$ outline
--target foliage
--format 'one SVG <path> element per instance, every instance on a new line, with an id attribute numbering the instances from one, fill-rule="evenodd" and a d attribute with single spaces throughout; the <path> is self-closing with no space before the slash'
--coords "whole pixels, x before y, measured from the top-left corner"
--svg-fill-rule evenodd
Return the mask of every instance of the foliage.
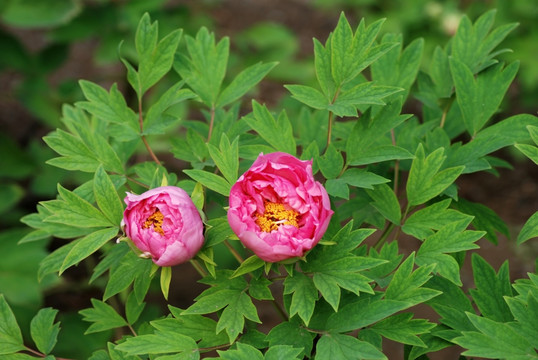
<path id="1" fill-rule="evenodd" d="M 133 56 L 122 58 L 136 100 L 132 108 L 116 84 L 107 89 L 87 80 L 78 82 L 85 99 L 62 107 L 62 125 L 43 139 L 59 155 L 47 162 L 70 172 L 87 174 L 85 181 L 73 190 L 58 184 L 56 198 L 38 203 L 36 212 L 21 219 L 34 230 L 21 236 L 22 246 L 52 238 L 68 240 L 40 261 L 38 272 L 41 281 L 83 264 L 92 272 L 89 280 L 101 291 L 80 314 L 88 325 L 85 334 L 104 333 L 105 338 L 89 359 L 198 359 L 205 355 L 226 359 L 303 359 L 386 359 L 382 345 L 388 339 L 405 345 L 408 360 L 457 344 L 464 348 L 463 356 L 517 359 L 537 357 L 538 274 L 511 282 L 506 262 L 497 271 L 476 252 L 471 257 L 474 287 L 467 292 L 462 283 L 463 262 L 469 250 L 477 249 L 482 238 L 497 242 L 496 233 L 506 233 L 506 224 L 487 207 L 467 201 L 458 195 L 457 179 L 470 173 L 494 170 L 501 162 L 492 153 L 513 145 L 536 162 L 536 152 L 538 117 L 521 113 L 496 122 L 491 121 L 518 69 L 518 62 L 500 63 L 496 48 L 515 26 L 493 27 L 495 12 L 489 10 L 473 22 L 466 16 L 448 46 L 435 48 L 427 71 L 419 71 L 425 47 L 419 38 L 406 45 L 399 34 L 379 36 L 383 21 L 361 20 L 354 30 L 343 13 L 325 43 L 314 39 L 314 64 L 317 84 L 286 84 L 296 103 L 288 109 L 271 109 L 255 100 L 241 108 L 243 99 L 277 64 L 258 62 L 233 75 L 228 72 L 229 38 L 218 39 L 202 26 L 193 37 L 175 29 L 163 36 L 147 13 L 138 22 Z M 260 152 L 284 151 L 312 161 L 315 174 L 326 186 L 335 213 L 323 240 L 303 258 L 279 264 L 265 263 L 255 257 L 247 258 L 226 220 L 227 195 L 241 171 L 249 167 Z M 184 188 L 204 215 L 206 226 L 204 247 L 191 262 L 206 287 L 184 310 L 169 304 L 165 310 L 151 311 L 159 279 L 165 299 L 177 276 L 136 255 L 121 238 L 121 195 L 127 190 L 139 193 L 164 183 Z M 29 323 L 30 337 L 25 338 L 5 295 L 0 296 L 0 354 L 12 358 L 65 356 L 54 348 L 62 331 L 55 309 L 41 308 Z M 273 304 L 282 320 L 266 333 L 259 330 L 261 305 Z M 536 214 L 529 219 L 517 237 L 519 246 L 538 234 Z M 177 80 L 153 102 L 145 100 L 166 74 Z M 180 103 L 202 112 L 204 121 L 181 119 L 175 109 Z M 415 317 L 416 305 L 430 306 L 440 317 L 439 322 Z M 421 100 L 421 113 L 405 115 L 403 107 L 412 95 Z M 164 143 L 184 167 L 177 169 L 165 152 L 152 149 Z M 227 267 L 217 256 L 226 251 L 239 262 Z M 402 242 L 416 243 L 414 251 L 403 250 Z"/>

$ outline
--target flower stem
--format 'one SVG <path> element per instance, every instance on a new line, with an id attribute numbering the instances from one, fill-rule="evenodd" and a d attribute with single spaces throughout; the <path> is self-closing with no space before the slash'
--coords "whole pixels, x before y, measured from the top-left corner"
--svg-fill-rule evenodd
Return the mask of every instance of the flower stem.
<path id="1" fill-rule="evenodd" d="M 242 257 L 237 251 L 228 241 L 229 240 L 224 240 L 224 243 L 225 245 L 230 251 L 237 261 L 241 264 L 245 261 L 244 260 Z"/>
<path id="2" fill-rule="evenodd" d="M 193 259 L 191 259 L 190 262 L 197 272 L 203 277 L 207 276 L 208 275 L 207 273 L 200 264 L 197 260 Z"/>
<path id="3" fill-rule="evenodd" d="M 154 162 L 158 164 L 159 165 L 161 165 L 161 163 L 152 150 L 146 138 L 143 134 L 143 125 L 142 104 L 142 100 L 140 97 L 138 100 L 139 124 L 141 136 L 141 138 L 147 150 Z"/>
<path id="4" fill-rule="evenodd" d="M 326 149 L 328 148 L 331 142 L 333 117 L 333 112 L 329 112 L 328 124 L 327 141 L 326 145 Z"/>
<path id="5" fill-rule="evenodd" d="M 380 238 L 378 240 L 373 246 L 375 250 L 379 251 L 380 249 L 383 245 L 391 232 L 395 225 L 392 223 L 390 223 L 385 229 L 382 234 Z"/>
<path id="6" fill-rule="evenodd" d="M 212 132 L 214 124 L 215 116 L 215 110 L 216 110 L 214 105 L 213 104 L 210 110 L 210 122 L 209 126 L 208 137 L 207 142 L 209 143 L 210 139 L 211 141 Z"/>
<path id="7" fill-rule="evenodd" d="M 289 320 L 288 316 L 281 305 L 281 304 L 276 301 L 276 299 L 273 299 L 272 302 L 273 306 L 276 310 L 284 322 Z"/>
<path id="8" fill-rule="evenodd" d="M 133 327 L 129 324 L 127 325 L 133 335 L 134 336 L 138 336 L 136 332 Z"/>
<path id="9" fill-rule="evenodd" d="M 44 358 L 48 355 L 43 354 L 43 353 L 36 351 L 30 348 L 25 346 L 25 351 L 26 351 L 42 358 Z M 55 359 L 60 360 L 71 360 L 66 358 L 55 357 Z"/>

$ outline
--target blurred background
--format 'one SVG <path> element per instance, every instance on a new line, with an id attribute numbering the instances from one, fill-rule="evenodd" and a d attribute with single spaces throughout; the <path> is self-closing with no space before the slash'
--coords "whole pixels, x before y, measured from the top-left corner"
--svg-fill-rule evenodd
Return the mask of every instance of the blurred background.
<path id="1" fill-rule="evenodd" d="M 0 261 L 0 293 L 4 293 L 21 323 L 27 322 L 41 306 L 64 306 L 69 311 L 62 315 L 62 328 L 72 331 L 62 331 L 60 348 L 84 332 L 86 324 L 81 324 L 76 311 L 85 306 L 91 296 L 99 297 L 99 292 L 76 281 L 77 273 L 70 274 L 75 281 L 60 284 L 58 278 L 51 277 L 38 284 L 36 273 L 39 261 L 45 257 L 52 246 L 50 241 L 38 241 L 17 246 L 17 241 L 29 231 L 18 220 L 26 214 L 34 212 L 37 202 L 55 197 L 57 182 L 73 187 L 88 179 L 87 174 L 67 172 L 44 163 L 55 155 L 40 139 L 50 131 L 62 126 L 60 122 L 62 104 L 83 100 L 77 80 L 86 79 L 108 88 L 115 82 L 133 105 L 137 99 L 128 87 L 119 55 L 134 60 L 134 32 L 142 14 L 149 11 L 152 21 L 158 20 L 161 36 L 178 27 L 192 37 L 201 25 L 216 33 L 217 37 L 229 36 L 231 41 L 229 72 L 233 75 L 254 62 L 276 61 L 280 63 L 261 84 L 253 96 L 271 106 L 297 107 L 299 103 L 291 101 L 282 84 L 315 84 L 312 37 L 324 41 L 336 25 L 340 12 L 344 11 L 353 26 L 364 16 L 368 24 L 380 18 L 387 18 L 382 33 L 403 33 L 405 45 L 420 36 L 425 39 L 425 47 L 422 66 L 426 69 L 435 45 L 445 46 L 456 30 L 462 15 L 466 14 L 473 20 L 488 9 L 497 9 L 495 26 L 518 21 L 519 25 L 499 48 L 511 48 L 513 52 L 500 55 L 505 62 L 521 60 L 519 74 L 509 90 L 497 118 L 502 119 L 516 113 L 538 113 L 538 1 L 532 0 L 190 0 L 1 0 L 0 7 L 0 254 L 11 254 Z M 471 175 L 458 180 L 462 197 L 489 206 L 506 221 L 514 234 L 538 208 L 538 167 L 514 151 L 509 151 L 501 155 L 514 165 L 515 170 L 503 169 L 500 177 L 490 176 L 479 180 Z M 101 333 L 87 339 L 88 355 L 94 345 L 99 346 L 108 335 Z M 149 94 L 148 103 L 162 93 L 171 82 L 166 80 Z M 515 276 L 522 277 L 534 268 L 526 265 L 519 268 L 515 264 Z M 514 254 L 525 259 L 524 264 L 532 264 L 537 252 Z M 496 251 L 518 251 L 502 242 Z M 505 257 L 505 253 L 491 264 L 497 268 Z M 183 117 L 194 116 L 192 110 L 184 108 Z M 485 241 L 484 246 L 494 246 Z"/>

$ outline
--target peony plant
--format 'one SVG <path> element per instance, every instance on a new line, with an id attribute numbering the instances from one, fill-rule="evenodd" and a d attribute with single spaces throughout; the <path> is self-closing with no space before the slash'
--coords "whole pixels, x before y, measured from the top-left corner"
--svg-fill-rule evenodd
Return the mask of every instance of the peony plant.
<path id="1" fill-rule="evenodd" d="M 424 359 L 439 351 L 448 358 L 537 359 L 538 274 L 528 265 L 528 276 L 515 279 L 506 262 L 496 270 L 482 255 L 481 246 L 504 242 L 532 254 L 531 240 L 538 236 L 538 213 L 531 216 L 515 234 L 493 210 L 465 198 L 458 190 L 458 180 L 472 173 L 502 173 L 508 162 L 497 157 L 502 148 L 516 148 L 538 163 L 538 117 L 524 113 L 504 118 L 498 114 L 501 103 L 518 70 L 519 62 L 503 63 L 498 46 L 516 25 L 494 26 L 495 12 L 489 11 L 473 22 L 465 16 L 449 44 L 426 54 L 423 40 L 404 40 L 400 34 L 381 34 L 383 21 L 360 21 L 354 30 L 344 13 L 324 42 L 314 39 L 313 82 L 285 85 L 290 94 L 279 108 L 271 109 L 255 100 L 242 102 L 277 63 L 256 63 L 231 76 L 227 71 L 230 43 L 227 37 L 220 39 L 203 27 L 193 37 L 176 30 L 162 37 L 147 13 L 141 18 L 135 38 L 136 60 L 122 58 L 137 103 L 131 108 L 116 84 L 107 89 L 86 80 L 79 83 L 86 100 L 63 106 L 63 126 L 43 139 L 59 156 L 48 161 L 50 165 L 91 175 L 79 186 L 68 188 L 58 184 L 58 197 L 38 204 L 37 211 L 21 220 L 34 229 L 19 241 L 25 243 L 54 238 L 50 253 L 39 263 L 38 279 L 56 284 L 58 292 L 89 287 L 92 299 L 82 304 L 77 316 L 57 316 L 58 310 L 44 308 L 21 330 L 8 296 L 0 295 L 0 356 L 7 359 L 50 358 L 127 359 L 385 359 L 389 358 Z M 76 343 L 70 338 L 82 325 L 86 331 Z M 201 111 L 206 121 L 189 119 Z"/>

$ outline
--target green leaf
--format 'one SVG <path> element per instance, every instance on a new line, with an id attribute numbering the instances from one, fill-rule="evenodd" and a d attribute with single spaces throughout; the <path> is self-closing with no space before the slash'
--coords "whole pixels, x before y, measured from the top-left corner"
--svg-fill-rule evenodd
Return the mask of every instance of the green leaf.
<path id="1" fill-rule="evenodd" d="M 49 164 L 70 170 L 78 170 L 88 172 L 93 172 L 98 167 L 99 163 L 94 154 L 84 142 L 80 138 L 61 129 L 57 129 L 57 130 L 42 138 L 48 146 L 63 157 L 46 160 Z M 78 160 L 79 164 L 76 163 Z"/>
<path id="2" fill-rule="evenodd" d="M 390 180 L 371 172 L 369 172 L 365 169 L 355 168 L 349 168 L 338 178 L 343 181 L 347 184 L 356 187 L 369 189 L 373 189 L 375 185 L 383 184 L 391 181 Z"/>
<path id="3" fill-rule="evenodd" d="M 197 314 L 205 314 L 215 312 L 223 308 L 228 305 L 231 299 L 238 297 L 239 290 L 231 289 L 220 289 L 215 291 L 208 295 L 201 295 L 195 300 L 197 301 L 182 313 L 186 315 Z"/>
<path id="4" fill-rule="evenodd" d="M 433 265 L 426 266 L 422 266 L 413 271 L 413 267 L 415 262 L 415 256 L 413 252 L 399 267 L 394 274 L 385 293 L 386 300 L 396 300 L 406 302 L 415 305 L 426 301 L 441 294 L 441 292 L 428 288 L 422 287 L 431 277 L 431 272 L 434 267 Z"/>
<path id="5" fill-rule="evenodd" d="M 528 293 L 525 300 L 518 298 L 504 297 L 513 315 L 517 322 L 516 324 L 511 324 L 515 330 L 527 339 L 534 348 L 538 348 L 538 325 L 534 320 L 538 315 L 538 301 L 532 293 Z"/>
<path id="6" fill-rule="evenodd" d="M 73 0 L 56 0 L 45 3 L 37 1 L 20 1 L 8 2 L 2 5 L 2 20 L 14 27 L 23 28 L 47 28 L 60 26 L 73 20 L 81 11 L 83 7 L 81 4 Z"/>
<path id="7" fill-rule="evenodd" d="M 452 253 L 474 249 L 480 247 L 474 243 L 483 236 L 485 232 L 464 230 L 469 223 L 469 219 L 465 219 L 457 222 L 453 222 L 442 227 L 439 231 L 425 239 L 417 254 L 417 263 L 421 265 L 435 265 L 438 273 L 455 283 L 457 285 L 461 285 L 459 270 L 459 266 L 454 258 L 444 253 Z"/>
<path id="8" fill-rule="evenodd" d="M 122 343 L 116 346 L 116 350 L 124 351 L 128 355 L 163 354 L 183 352 L 193 354 L 193 357 L 180 358 L 183 359 L 199 359 L 198 347 L 196 343 L 191 337 L 177 333 L 170 332 L 156 331 L 156 334 L 146 334 L 128 338 Z"/>
<path id="9" fill-rule="evenodd" d="M 475 78 L 471 70 L 463 63 L 454 58 L 450 59 L 450 67 L 456 90 L 456 97 L 467 129 L 472 136 L 476 135 L 489 119 L 497 110 L 510 84 L 513 80 L 517 72 L 519 66 L 519 62 L 514 62 L 502 69 L 503 64 L 494 65 L 482 72 Z"/>
<path id="10" fill-rule="evenodd" d="M 500 268 L 497 274 L 491 265 L 476 253 L 472 257 L 472 263 L 474 282 L 477 289 L 471 289 L 470 293 L 475 303 L 482 315 L 496 321 L 506 322 L 514 320 L 508 306 L 502 296 L 511 296 L 512 294 L 510 283 L 508 267 L 508 262 L 505 262 Z"/>
<path id="11" fill-rule="evenodd" d="M 196 96 L 190 89 L 183 89 L 184 81 L 179 81 L 179 82 L 170 87 L 165 93 L 161 95 L 157 101 L 150 107 L 144 119 L 143 134 L 147 135 L 150 134 L 163 134 L 167 128 L 173 123 L 181 119 L 175 116 L 170 118 L 166 112 L 168 110 L 175 105 L 189 99 L 195 98 Z"/>
<path id="12" fill-rule="evenodd" d="M 230 238 L 235 236 L 234 232 L 231 229 L 226 216 L 208 220 L 205 235 L 205 247 L 211 247 L 220 243 Z"/>
<path id="13" fill-rule="evenodd" d="M 380 146 L 376 146 L 368 149 L 364 149 L 359 156 L 355 157 L 350 165 L 363 165 L 374 164 L 380 162 L 395 160 L 405 160 L 414 158 L 412 153 L 403 148 L 397 146 L 391 145 L 382 145 Z"/>
<path id="14" fill-rule="evenodd" d="M 417 257 L 432 252 L 439 252 L 450 253 L 468 250 L 478 248 L 478 246 L 474 243 L 484 235 L 484 232 L 478 231 L 464 230 L 469 223 L 469 218 L 455 222 L 452 222 L 444 226 L 438 231 L 429 237 L 424 241 L 417 254 Z"/>
<path id="15" fill-rule="evenodd" d="M 337 115 L 342 116 L 347 115 L 338 111 L 338 106 L 352 106 L 355 108 L 359 105 L 385 105 L 385 103 L 382 99 L 399 92 L 403 91 L 404 89 L 391 86 L 385 86 L 375 85 L 369 81 L 364 83 L 361 83 L 349 89 L 344 89 L 332 104 L 328 106 L 328 109 L 332 111 Z"/>
<path id="16" fill-rule="evenodd" d="M 222 82 L 225 76 L 229 53 L 229 40 L 226 36 L 215 45 L 215 35 L 211 33 L 203 26 L 197 33 L 195 38 L 188 36 L 185 37 L 189 57 L 182 55 L 176 57 L 174 63 L 174 68 L 201 99 L 204 104 L 210 107 L 214 107 L 218 99 Z"/>
<path id="17" fill-rule="evenodd" d="M 431 323 L 424 319 L 413 319 L 413 314 L 409 313 L 401 313 L 385 319 L 373 325 L 371 329 L 377 333 L 387 338 L 401 343 L 418 346 L 426 347 L 425 343 L 416 335 L 427 333 L 437 325 Z"/>
<path id="18" fill-rule="evenodd" d="M 42 308 L 32 320 L 30 326 L 31 335 L 39 351 L 40 351 L 44 354 L 49 354 L 54 347 L 57 341 L 57 337 L 60 330 L 60 322 L 54 324 L 54 319 L 59 311 L 51 308 Z"/>
<path id="19" fill-rule="evenodd" d="M 376 38 L 380 31 L 385 19 L 379 19 L 366 27 L 364 18 L 362 19 L 357 28 L 354 35 L 352 47 L 347 58 L 346 68 L 348 73 L 348 79 L 353 79 L 363 70 L 393 48 L 399 44 L 396 43 L 386 43 L 376 44 Z"/>
<path id="20" fill-rule="evenodd" d="M 475 312 L 468 296 L 460 287 L 447 279 L 439 276 L 434 276 L 428 281 L 427 286 L 435 290 L 442 292 L 440 295 L 429 300 L 427 304 L 433 308 L 441 317 L 441 323 L 451 328 L 459 331 L 470 330 L 474 330 L 474 328 L 465 314 L 467 312 Z"/>
<path id="21" fill-rule="evenodd" d="M 216 331 L 218 333 L 225 329 L 228 335 L 230 343 L 233 343 L 239 334 L 243 332 L 245 318 L 258 323 L 261 323 L 257 313 L 257 309 L 252 302 L 251 298 L 244 292 L 236 292 L 233 296 L 227 299 L 228 305 L 223 311 L 217 324 Z"/>
<path id="22" fill-rule="evenodd" d="M 251 297 L 258 300 L 273 300 L 274 298 L 271 291 L 268 287 L 273 283 L 264 277 L 260 277 L 254 280 L 254 278 L 250 280 L 248 293 Z"/>
<path id="23" fill-rule="evenodd" d="M 314 61 L 316 76 L 317 78 L 323 93 L 328 98 L 335 93 L 335 84 L 331 72 L 331 60 L 330 49 L 325 47 L 315 38 L 313 39 L 314 47 Z"/>
<path id="24" fill-rule="evenodd" d="M 451 152 L 447 161 L 447 167 L 462 165 L 467 165 L 482 157 L 502 148 L 520 142 L 525 142 L 531 140 L 527 126 L 538 126 L 538 117 L 528 114 L 520 114 L 511 117 L 487 127 L 479 132 L 471 141 Z"/>
<path id="25" fill-rule="evenodd" d="M 402 231 L 419 239 L 423 240 L 429 236 L 434 234 L 433 230 L 438 230 L 444 226 L 454 222 L 467 220 L 469 223 L 472 217 L 452 209 L 448 209 L 452 199 L 445 199 L 417 211 L 407 218 L 402 228 Z"/>
<path id="26" fill-rule="evenodd" d="M 105 272 L 110 269 L 110 267 L 119 262 L 130 250 L 126 242 L 121 242 L 105 250 L 101 261 L 94 267 L 92 275 L 88 283 L 91 283 Z"/>
<path id="27" fill-rule="evenodd" d="M 538 237 L 538 212 L 536 212 L 528 219 L 522 228 L 517 238 L 517 243 L 518 245 L 532 238 L 537 237 Z"/>
<path id="28" fill-rule="evenodd" d="M 385 106 L 376 114 L 372 114 L 372 111 L 367 111 L 361 116 L 361 120 L 356 122 L 351 133 L 350 133 L 346 143 L 346 163 L 349 165 L 365 164 L 371 162 L 379 161 L 378 148 L 389 145 L 391 149 L 395 148 L 392 144 L 390 138 L 384 136 L 411 116 L 407 115 L 400 115 L 402 107 L 402 99 L 398 98 Z M 413 157 L 405 149 L 404 152 Z M 393 157 L 382 156 L 386 158 L 395 158 Z M 368 162 L 365 161 L 364 158 L 368 158 Z"/>
<path id="29" fill-rule="evenodd" d="M 125 326 L 127 325 L 127 322 L 109 305 L 99 300 L 91 298 L 91 302 L 93 307 L 78 311 L 83 317 L 83 321 L 92 322 L 84 334 L 88 334 Z"/>
<path id="30" fill-rule="evenodd" d="M 145 92 L 159 80 L 171 69 L 175 53 L 179 43 L 182 33 L 182 29 L 174 30 L 158 42 L 158 22 L 151 23 L 149 14 L 145 13 L 139 22 L 135 36 L 135 43 L 138 56 L 138 72 L 135 77 L 131 69 L 132 76 L 129 78 L 131 85 L 138 95 L 140 100 Z"/>
<path id="31" fill-rule="evenodd" d="M 112 265 L 110 269 L 109 279 L 104 292 L 103 299 L 105 300 L 118 293 L 126 289 L 131 283 L 135 282 L 135 288 L 134 288 L 138 301 L 141 302 L 149 286 L 150 278 L 150 270 L 153 263 L 150 260 L 137 257 L 134 252 L 130 251 L 125 254 L 120 260 Z"/>
<path id="32" fill-rule="evenodd" d="M 284 282 L 284 294 L 293 294 L 290 307 L 290 316 L 298 314 L 304 322 L 308 325 L 310 319 L 313 315 L 315 304 L 318 298 L 318 292 L 313 282 L 313 280 L 302 273 L 297 272 L 292 276 L 288 276 Z"/>
<path id="33" fill-rule="evenodd" d="M 14 315 L 11 309 L 5 299 L 3 294 L 0 294 L 0 354 L 10 354 L 25 349 L 21 332 Z"/>
<path id="34" fill-rule="evenodd" d="M 229 196 L 230 184 L 222 177 L 212 173 L 203 170 L 193 169 L 186 169 L 188 170 L 183 170 L 187 175 L 196 181 L 200 183 L 209 189 L 221 194 L 225 196 Z"/>
<path id="35" fill-rule="evenodd" d="M 400 225 L 401 215 L 400 205 L 395 193 L 393 191 L 388 185 L 385 184 L 375 185 L 373 190 L 367 189 L 366 191 L 369 196 L 374 200 L 371 204 L 374 208 L 380 212 L 384 217 L 396 225 Z"/>
<path id="36" fill-rule="evenodd" d="M 238 138 L 237 136 L 231 144 L 227 136 L 223 133 L 220 140 L 220 144 L 219 148 L 211 144 L 208 145 L 209 154 L 222 174 L 230 184 L 235 184 L 238 177 L 239 161 Z"/>
<path id="37" fill-rule="evenodd" d="M 491 358 L 521 359 L 536 357 L 536 352 L 526 339 L 516 332 L 507 324 L 498 322 L 484 317 L 480 317 L 470 313 L 466 313 L 469 319 L 478 331 L 466 331 L 462 332 L 462 336 L 454 339 L 452 341 L 466 349 L 462 354 L 464 355 Z"/>
<path id="38" fill-rule="evenodd" d="M 332 143 L 327 148 L 324 155 L 317 158 L 318 165 L 322 173 L 326 179 L 333 179 L 337 177 L 340 173 L 342 169 L 344 164 L 344 160 L 340 152 L 336 148 Z"/>
<path id="39" fill-rule="evenodd" d="M 353 31 L 343 12 L 341 12 L 338 23 L 331 36 L 331 46 L 330 50 L 331 56 L 331 70 L 332 76 L 336 84 L 342 84 L 347 78 L 347 72 L 349 71 L 350 59 L 348 59 L 349 55 L 349 51 L 352 47 L 353 39 L 354 36 Z"/>
<path id="40" fill-rule="evenodd" d="M 345 199 L 349 199 L 349 188 L 348 186 L 343 180 L 339 179 L 330 179 L 325 182 L 324 186 L 328 194 L 332 196 L 339 197 Z"/>
<path id="41" fill-rule="evenodd" d="M 136 292 L 131 292 L 128 297 L 125 303 L 125 312 L 128 324 L 133 325 L 137 321 L 145 306 L 145 302 L 139 302 L 135 293 Z"/>
<path id="42" fill-rule="evenodd" d="M 171 281 L 172 275 L 171 267 L 161 267 L 160 282 L 160 284 L 161 290 L 166 301 L 168 299 L 168 295 Z"/>
<path id="43" fill-rule="evenodd" d="M 532 145 L 524 144 L 515 144 L 514 146 L 522 153 L 530 159 L 536 164 L 538 165 L 538 147 Z"/>
<path id="44" fill-rule="evenodd" d="M 265 262 L 255 255 L 252 256 L 244 260 L 238 268 L 233 272 L 232 277 L 235 277 L 243 275 L 255 270 L 264 266 Z"/>
<path id="45" fill-rule="evenodd" d="M 283 359 L 296 360 L 300 359 L 298 357 L 302 350 L 302 348 L 298 348 L 286 345 L 276 345 L 269 348 L 265 354 L 265 360 L 279 360 Z"/>
<path id="46" fill-rule="evenodd" d="M 117 88 L 116 84 L 112 85 L 109 92 L 98 85 L 82 79 L 79 84 L 85 96 L 88 101 L 81 102 L 77 102 L 75 106 L 82 109 L 99 118 L 109 123 L 118 124 L 122 130 L 121 139 L 130 140 L 139 138 L 139 130 L 138 117 L 133 110 L 128 107 L 124 98 Z"/>
<path id="47" fill-rule="evenodd" d="M 55 250 L 47 256 L 40 262 L 38 272 L 38 280 L 40 281 L 47 275 L 54 272 L 59 271 L 67 255 L 77 243 L 78 239 L 62 246 Z"/>
<path id="48" fill-rule="evenodd" d="M 247 116 L 243 118 L 251 128 L 257 132 L 260 136 L 278 151 L 285 152 L 292 155 L 296 155 L 296 145 L 292 130 L 291 124 L 285 112 L 281 112 L 276 121 L 265 105 L 261 105 L 253 100 L 252 102 L 253 112 L 253 116 Z"/>
<path id="49" fill-rule="evenodd" d="M 307 331 L 302 324 L 300 320 L 291 319 L 290 321 L 282 322 L 271 329 L 267 335 L 267 339 L 271 347 L 279 345 L 288 345 L 302 349 L 298 357 L 309 357 L 313 346 L 313 341 L 315 334 Z"/>
<path id="50" fill-rule="evenodd" d="M 245 344 L 238 342 L 237 345 L 237 349 L 234 349 L 225 351 L 217 350 L 220 359 L 229 360 L 263 360 L 264 358 L 263 354 L 258 350 L 251 345 Z"/>
<path id="51" fill-rule="evenodd" d="M 493 61 L 492 59 L 495 54 L 489 54 L 517 25 L 516 23 L 506 24 L 501 26 L 490 32 L 492 26 L 495 18 L 496 10 L 490 10 L 479 17 L 473 26 L 466 14 L 462 17 L 457 31 L 454 37 L 452 47 L 452 56 L 459 61 L 461 61 L 475 73 L 484 68 Z"/>
<path id="52" fill-rule="evenodd" d="M 382 39 L 382 43 L 398 43 L 399 45 L 394 47 L 382 56 L 371 65 L 372 79 L 378 84 L 394 86 L 406 89 L 406 93 L 408 93 L 417 75 L 421 61 L 424 45 L 424 39 L 414 39 L 402 52 L 402 44 L 403 42 L 402 35 L 389 34 L 385 34 Z M 391 69 L 391 71 L 386 71 L 386 69 Z"/>
<path id="53" fill-rule="evenodd" d="M 118 235 L 118 228 L 106 228 L 92 233 L 78 240 L 74 246 L 69 251 L 65 257 L 59 270 L 60 275 L 67 269 L 73 265 L 77 264 L 81 261 L 89 256 L 99 249 L 111 239 Z"/>
<path id="54" fill-rule="evenodd" d="M 95 227 L 103 227 L 112 225 L 117 226 L 109 220 L 97 209 L 88 202 L 79 196 L 58 184 L 58 190 L 61 200 L 53 200 L 40 203 L 50 209 L 54 214 L 46 218 L 46 222 L 51 222 L 86 228 Z"/>
<path id="55" fill-rule="evenodd" d="M 495 232 L 499 232 L 508 237 L 510 236 L 508 227 L 504 221 L 491 209 L 482 204 L 470 202 L 463 199 L 459 199 L 456 204 L 456 208 L 467 214 L 474 216 L 472 223 L 475 229 L 486 231 L 486 238 L 495 244 L 499 243 Z"/>
<path id="56" fill-rule="evenodd" d="M 414 304 L 407 301 L 403 301 L 386 299 L 382 300 L 379 295 L 372 296 L 363 294 L 355 301 L 340 308 L 338 312 L 333 314 L 328 318 L 327 325 L 328 329 L 340 332 L 347 332 L 367 326 L 377 322 L 397 312 L 406 309 Z"/>
<path id="57" fill-rule="evenodd" d="M 247 68 L 240 72 L 226 88 L 220 93 L 216 106 L 221 107 L 225 106 L 237 100 L 245 94 L 265 77 L 277 64 L 276 62 L 266 64 L 258 63 Z"/>
<path id="58" fill-rule="evenodd" d="M 100 166 L 95 173 L 93 185 L 95 198 L 99 207 L 103 213 L 111 222 L 119 227 L 121 221 L 123 217 L 123 206 L 114 185 L 107 174 L 101 166 Z"/>
<path id="59" fill-rule="evenodd" d="M 228 337 L 223 331 L 217 334 L 216 329 L 217 322 L 205 316 L 197 315 L 184 315 L 180 309 L 169 306 L 169 307 L 175 319 L 169 318 L 152 321 L 151 323 L 157 330 L 172 332 L 188 336 L 199 342 L 199 347 L 208 347 L 225 344 L 228 342 Z"/>
<path id="60" fill-rule="evenodd" d="M 385 355 L 373 345 L 365 341 L 361 341 L 354 337 L 342 334 L 334 333 L 329 333 L 320 338 L 316 346 L 316 353 L 318 358 L 325 359 L 376 359 L 388 359 Z"/>
<path id="61" fill-rule="evenodd" d="M 406 186 L 409 205 L 418 205 L 424 203 L 438 195 L 451 185 L 463 171 L 463 166 L 449 168 L 439 171 L 443 163 L 446 158 L 443 154 L 445 148 L 438 148 L 426 157 L 424 151 L 422 144 L 419 144 L 410 171 L 408 181 Z"/>
<path id="62" fill-rule="evenodd" d="M 373 280 L 359 273 L 348 271 L 345 269 L 327 270 L 313 274 L 313 280 L 315 285 L 325 299 L 333 308 L 336 312 L 338 309 L 341 295 L 340 288 L 345 289 L 359 295 L 359 292 L 374 293 L 370 284 Z"/>
<path id="63" fill-rule="evenodd" d="M 309 86 L 299 85 L 285 85 L 284 87 L 291 93 L 293 98 L 307 105 L 312 108 L 320 110 L 326 109 L 329 105 L 329 101 L 321 92 L 316 89 Z"/>

